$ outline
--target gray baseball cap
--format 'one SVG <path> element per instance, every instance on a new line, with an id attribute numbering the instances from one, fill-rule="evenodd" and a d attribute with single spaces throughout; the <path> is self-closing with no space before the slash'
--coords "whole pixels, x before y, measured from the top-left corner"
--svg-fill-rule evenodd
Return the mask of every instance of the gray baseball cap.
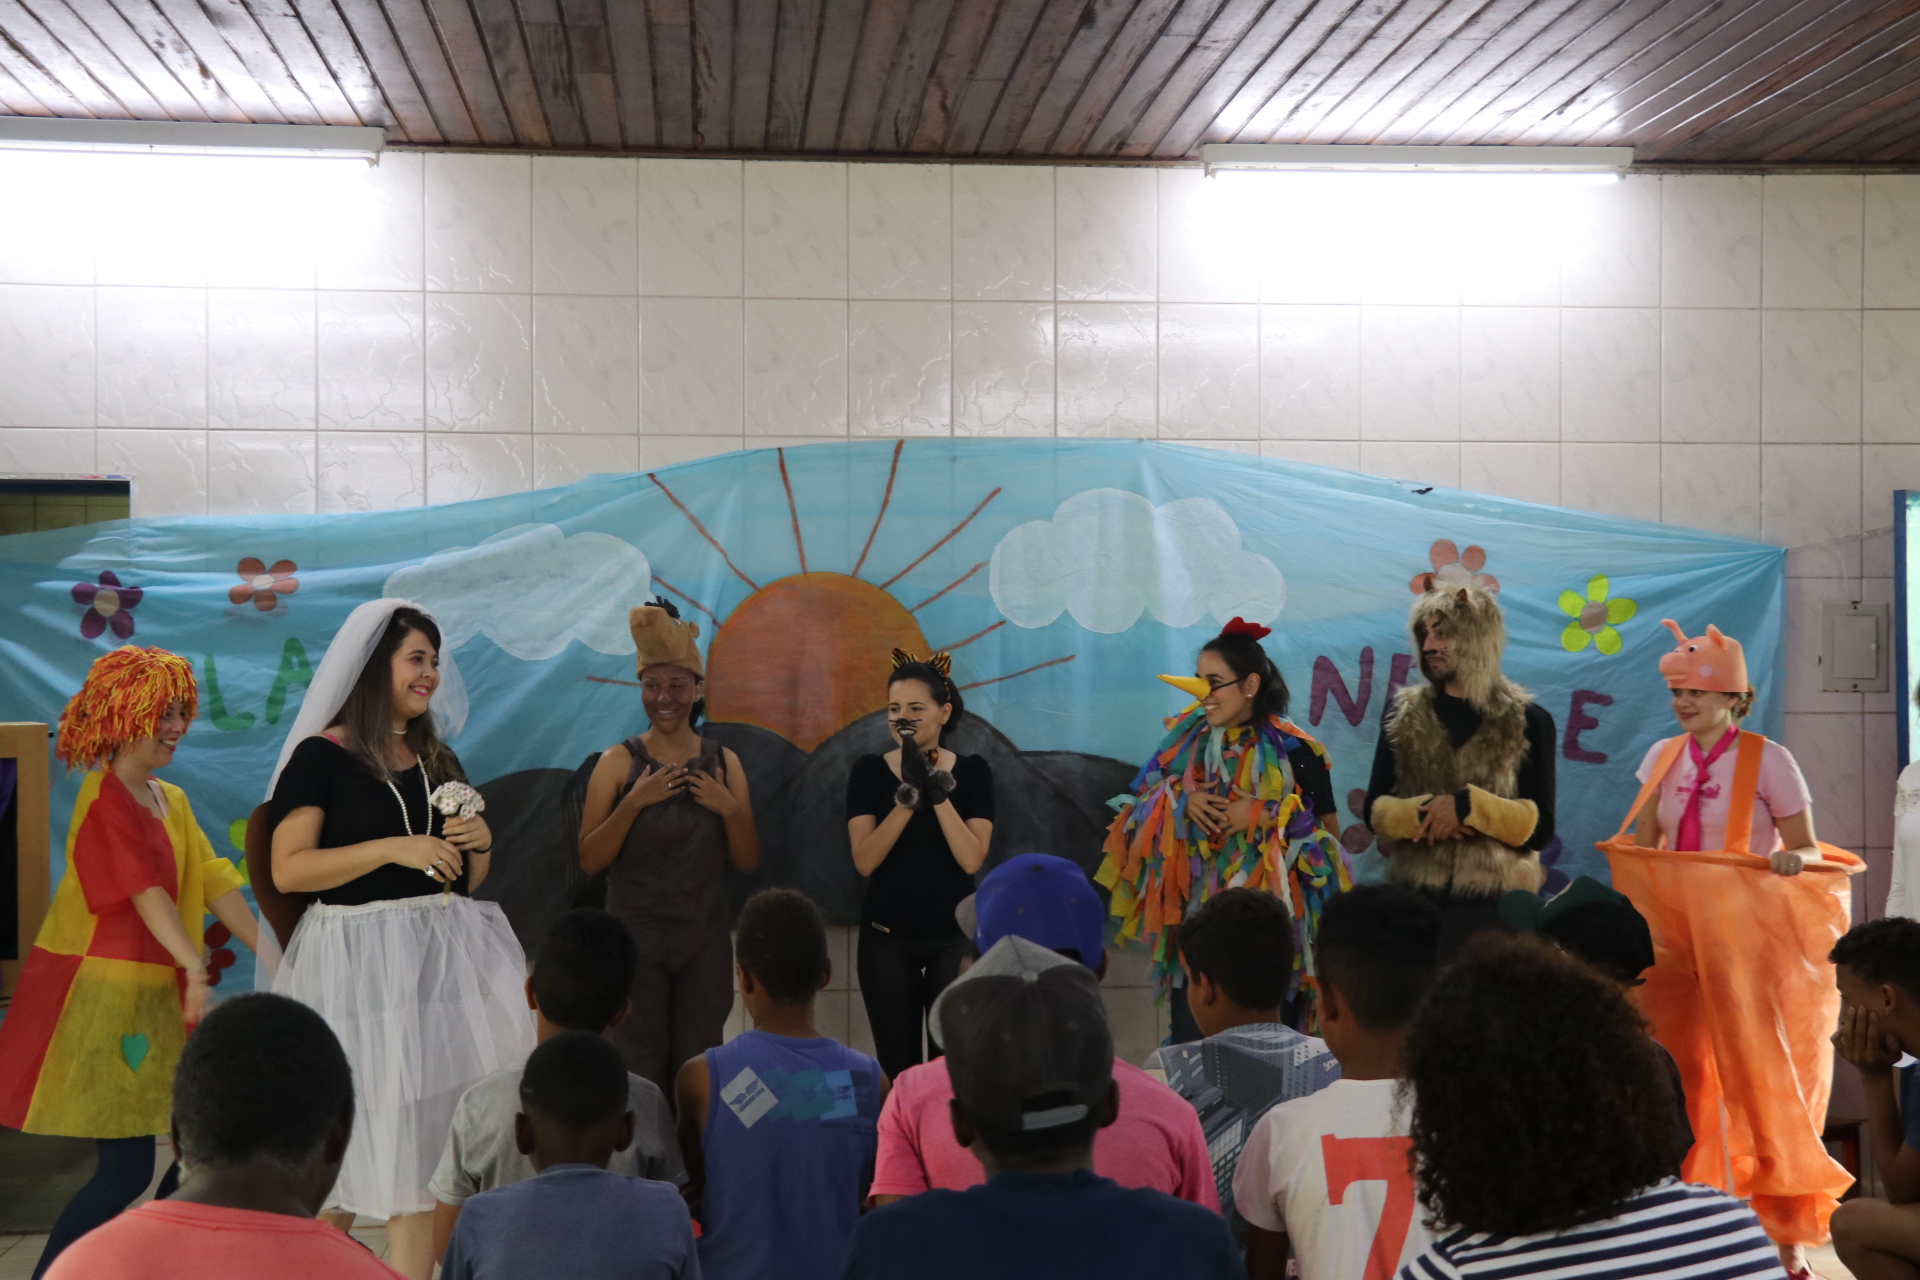
<path id="1" fill-rule="evenodd" d="M 1085 966 L 1016 935 L 1003 938 L 941 994 L 931 1010 L 930 1025 L 945 1052 L 956 1099 L 978 1123 L 1005 1133 L 1034 1132 L 1076 1124 L 1100 1105 L 1112 1086 L 1113 1045 L 1096 977 Z"/>

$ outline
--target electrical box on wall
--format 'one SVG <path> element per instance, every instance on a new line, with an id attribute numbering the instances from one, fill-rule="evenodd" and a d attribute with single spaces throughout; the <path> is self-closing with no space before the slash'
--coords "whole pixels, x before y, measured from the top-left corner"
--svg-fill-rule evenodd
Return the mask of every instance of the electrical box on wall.
<path id="1" fill-rule="evenodd" d="M 1891 629 L 1891 603 L 1884 601 L 1823 601 L 1821 607 L 1821 642 L 1820 657 L 1822 692 L 1876 693 L 1889 691 L 1892 664 Z"/>

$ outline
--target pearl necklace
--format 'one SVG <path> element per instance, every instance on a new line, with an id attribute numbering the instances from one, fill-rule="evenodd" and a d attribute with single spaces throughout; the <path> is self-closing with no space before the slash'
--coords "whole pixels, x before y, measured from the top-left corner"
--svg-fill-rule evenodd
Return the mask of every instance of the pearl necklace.
<path id="1" fill-rule="evenodd" d="M 389 778 L 387 785 L 401 808 L 406 834 L 410 837 L 414 834 L 411 828 L 410 817 L 406 804 L 394 782 Z M 422 778 L 423 798 L 427 807 L 427 831 L 422 834 L 430 834 L 432 809 L 431 796 L 423 766 L 421 772 Z"/>

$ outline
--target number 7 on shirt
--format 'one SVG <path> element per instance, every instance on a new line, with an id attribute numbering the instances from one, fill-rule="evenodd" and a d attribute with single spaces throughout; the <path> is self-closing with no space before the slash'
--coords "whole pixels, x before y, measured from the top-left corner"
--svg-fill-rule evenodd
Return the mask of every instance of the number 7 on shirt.
<path id="1" fill-rule="evenodd" d="M 1321 1140 L 1329 1204 L 1340 1206 L 1349 1187 L 1356 1182 L 1383 1181 L 1387 1184 L 1386 1199 L 1368 1256 L 1362 1280 L 1392 1280 L 1407 1236 L 1415 1200 L 1415 1188 L 1410 1166 L 1411 1138 L 1403 1136 L 1359 1138 L 1342 1138 L 1323 1133 Z"/>

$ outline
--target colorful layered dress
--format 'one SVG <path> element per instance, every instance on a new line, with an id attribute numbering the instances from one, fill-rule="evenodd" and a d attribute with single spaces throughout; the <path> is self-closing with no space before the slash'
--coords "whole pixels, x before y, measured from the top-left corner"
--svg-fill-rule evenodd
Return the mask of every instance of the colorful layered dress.
<path id="1" fill-rule="evenodd" d="M 244 883 L 233 863 L 215 855 L 180 788 L 160 781 L 168 816 L 157 819 L 110 770 L 85 774 L 69 830 L 66 869 L 0 1029 L 0 1125 L 35 1133 L 101 1139 L 147 1136 L 167 1132 L 173 1079 L 187 1030 L 183 1022 L 184 973 L 142 920 L 131 899 L 148 888 L 161 887 L 175 900 L 190 943 L 200 947 L 208 904 Z"/>
<path id="2" fill-rule="evenodd" d="M 1127 793 L 1109 802 L 1119 813 L 1109 829 L 1097 881 L 1112 890 L 1111 913 L 1120 919 L 1119 939 L 1145 941 L 1151 950 L 1154 973 L 1163 993 L 1180 969 L 1172 932 L 1189 910 L 1223 889 L 1242 886 L 1271 892 L 1290 904 L 1295 923 L 1294 977 L 1290 993 L 1299 1021 L 1311 1022 L 1315 970 L 1312 946 L 1323 902 L 1353 884 L 1346 852 L 1322 822 L 1333 815 L 1328 758 L 1322 745 L 1277 715 L 1257 724 L 1214 730 L 1198 706 L 1167 721 L 1168 732 Z M 1212 838 L 1188 813 L 1188 798 L 1199 791 L 1254 800 L 1248 828 Z M 1319 776 L 1317 804 L 1300 774 L 1307 769 Z"/>

